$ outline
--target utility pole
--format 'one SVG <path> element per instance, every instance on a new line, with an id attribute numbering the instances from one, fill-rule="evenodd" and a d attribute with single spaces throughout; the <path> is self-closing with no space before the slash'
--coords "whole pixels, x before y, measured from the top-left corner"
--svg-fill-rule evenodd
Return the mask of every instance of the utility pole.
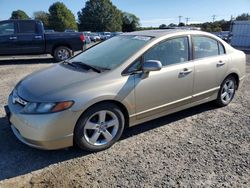
<path id="1" fill-rule="evenodd" d="M 231 15 L 231 23 L 230 23 L 230 28 L 229 29 L 230 30 L 230 34 L 232 32 L 233 22 L 234 21 L 234 18 L 233 15 Z M 230 35 L 231 35 L 231 34 Z"/>
<path id="2" fill-rule="evenodd" d="M 231 15 L 231 19 L 229 20 L 233 21 L 234 19 L 233 15 Z"/>
<path id="3" fill-rule="evenodd" d="M 179 25 L 181 22 L 182 16 L 179 16 Z"/>
<path id="4" fill-rule="evenodd" d="M 217 16 L 216 15 L 212 15 L 212 19 L 214 23 Z"/>
<path id="5" fill-rule="evenodd" d="M 191 18 L 186 17 L 188 18 L 184 18 L 186 19 L 186 25 L 188 25 L 188 23 L 190 19 Z"/>

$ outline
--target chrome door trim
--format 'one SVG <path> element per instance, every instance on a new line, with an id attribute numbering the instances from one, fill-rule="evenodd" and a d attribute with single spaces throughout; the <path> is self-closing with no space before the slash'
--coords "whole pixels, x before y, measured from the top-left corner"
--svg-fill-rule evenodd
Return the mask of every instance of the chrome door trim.
<path id="1" fill-rule="evenodd" d="M 220 89 L 220 86 L 214 88 L 198 93 L 193 95 L 192 97 L 196 97 L 209 93 Z"/>
<path id="2" fill-rule="evenodd" d="M 191 96 L 178 100 L 172 102 L 159 106 L 153 108 L 140 112 L 130 115 L 129 117 L 132 118 L 136 116 L 137 116 L 153 111 L 163 108 L 165 108 L 171 105 L 172 105 L 186 101 L 190 99 L 191 99 L 201 96 L 205 95 L 218 90 L 220 89 L 220 86 L 216 87 L 205 91 L 203 92 L 201 92 Z M 179 106 L 180 105 L 176 106 L 179 107 Z"/>

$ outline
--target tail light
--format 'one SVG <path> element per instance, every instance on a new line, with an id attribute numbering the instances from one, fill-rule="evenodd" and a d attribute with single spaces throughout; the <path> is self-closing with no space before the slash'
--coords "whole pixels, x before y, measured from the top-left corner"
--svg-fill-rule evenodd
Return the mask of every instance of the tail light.
<path id="1" fill-rule="evenodd" d="M 80 36 L 81 41 L 84 42 L 85 41 L 85 37 L 83 33 L 81 33 Z"/>

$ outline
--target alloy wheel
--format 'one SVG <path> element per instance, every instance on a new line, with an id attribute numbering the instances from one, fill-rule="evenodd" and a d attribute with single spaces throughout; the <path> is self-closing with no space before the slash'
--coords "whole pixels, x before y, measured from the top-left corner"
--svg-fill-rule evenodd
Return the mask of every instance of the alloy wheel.
<path id="1" fill-rule="evenodd" d="M 88 119 L 84 127 L 84 137 L 87 142 L 92 145 L 97 146 L 105 145 L 112 141 L 116 135 L 118 131 L 119 127 L 119 122 L 118 117 L 112 112 L 107 110 L 103 110 L 95 113 Z"/>
<path id="2" fill-rule="evenodd" d="M 230 103 L 230 102 L 232 99 L 234 95 L 235 91 L 235 84 L 233 80 L 230 79 L 226 81 L 223 86 L 221 92 L 221 99 L 224 104 L 226 104 Z"/>

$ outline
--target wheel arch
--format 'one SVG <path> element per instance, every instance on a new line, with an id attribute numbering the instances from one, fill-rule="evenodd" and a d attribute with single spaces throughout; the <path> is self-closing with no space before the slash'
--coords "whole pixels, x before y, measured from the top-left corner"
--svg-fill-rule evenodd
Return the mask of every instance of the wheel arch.
<path id="1" fill-rule="evenodd" d="M 106 99 L 108 100 L 104 100 L 96 102 L 88 106 L 81 114 L 77 121 L 78 122 L 79 120 L 85 112 L 94 106 L 100 104 L 106 103 L 110 103 L 114 104 L 119 107 L 122 112 L 124 116 L 125 122 L 125 128 L 129 127 L 129 113 L 127 108 L 124 104 L 119 101 L 110 99 Z"/>
<path id="2" fill-rule="evenodd" d="M 56 49 L 56 48 L 61 47 L 66 47 L 70 49 L 72 51 L 72 47 L 68 44 L 64 43 L 59 43 L 55 44 L 52 48 L 51 54 L 53 57 Z M 71 53 L 72 53 L 72 52 L 71 52 Z"/>
<path id="3" fill-rule="evenodd" d="M 224 80 L 228 77 L 231 76 L 233 76 L 235 78 L 236 82 L 236 87 L 237 85 L 236 90 L 237 90 L 239 86 L 240 79 L 238 74 L 235 72 L 231 72 L 233 73 L 230 73 L 226 76 Z"/>

